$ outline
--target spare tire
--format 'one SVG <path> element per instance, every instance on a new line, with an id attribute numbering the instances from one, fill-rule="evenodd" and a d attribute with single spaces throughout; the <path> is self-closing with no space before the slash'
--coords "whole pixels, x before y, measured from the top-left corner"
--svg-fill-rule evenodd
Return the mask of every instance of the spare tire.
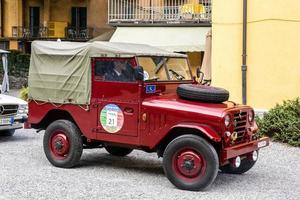
<path id="1" fill-rule="evenodd" d="M 185 99 L 215 103 L 221 103 L 228 100 L 229 96 L 229 92 L 226 90 L 222 88 L 208 86 L 197 84 L 182 84 L 178 86 L 177 91 L 178 96 Z"/>

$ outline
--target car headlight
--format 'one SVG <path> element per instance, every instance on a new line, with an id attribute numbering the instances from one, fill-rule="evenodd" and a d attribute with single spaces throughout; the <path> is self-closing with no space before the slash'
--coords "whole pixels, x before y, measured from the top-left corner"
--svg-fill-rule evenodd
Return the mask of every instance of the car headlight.
<path id="1" fill-rule="evenodd" d="M 28 112 L 28 105 L 26 104 L 21 104 L 20 106 L 19 104 L 18 113 L 19 114 L 27 114 Z"/>
<path id="2" fill-rule="evenodd" d="M 251 110 L 248 114 L 248 118 L 249 122 L 253 122 L 254 118 L 254 114 L 255 115 L 253 110 Z"/>
<path id="3" fill-rule="evenodd" d="M 231 119 L 230 115 L 226 115 L 224 119 L 224 123 L 227 128 L 230 124 L 231 120 Z"/>

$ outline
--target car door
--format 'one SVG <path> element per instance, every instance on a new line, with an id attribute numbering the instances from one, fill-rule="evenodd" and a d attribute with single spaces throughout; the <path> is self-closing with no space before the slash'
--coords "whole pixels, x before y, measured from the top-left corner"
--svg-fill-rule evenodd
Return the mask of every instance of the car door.
<path id="1" fill-rule="evenodd" d="M 97 120 L 95 124 L 95 129 L 98 135 L 97 138 L 119 142 L 123 142 L 124 136 L 133 137 L 138 137 L 138 128 L 139 104 L 140 86 L 139 82 L 135 80 L 134 74 L 135 58 L 94 58 L 92 62 L 92 75 L 93 73 L 92 82 L 92 109 L 97 109 Z M 115 70 L 116 66 L 122 64 L 124 69 L 119 73 Z M 124 76 L 120 73 L 126 74 Z"/>

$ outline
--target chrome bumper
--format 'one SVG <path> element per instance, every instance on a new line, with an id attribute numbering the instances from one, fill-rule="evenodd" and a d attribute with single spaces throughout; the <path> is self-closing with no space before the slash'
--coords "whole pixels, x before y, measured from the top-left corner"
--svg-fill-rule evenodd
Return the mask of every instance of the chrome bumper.
<path id="1" fill-rule="evenodd" d="M 26 122 L 28 117 L 27 116 L 27 115 L 18 115 L 14 116 L 14 123 L 10 125 L 0 125 L 0 131 L 7 130 L 12 130 L 19 129 L 23 128 L 23 123 L 25 123 Z"/>
<path id="2" fill-rule="evenodd" d="M 221 163 L 225 163 L 226 162 L 230 159 L 235 157 L 247 154 L 264 147 L 269 146 L 270 139 L 268 137 L 264 137 L 247 143 L 240 144 L 235 146 L 225 148 L 222 152 L 221 155 Z M 262 146 L 259 144 L 263 144 L 263 146 Z"/>

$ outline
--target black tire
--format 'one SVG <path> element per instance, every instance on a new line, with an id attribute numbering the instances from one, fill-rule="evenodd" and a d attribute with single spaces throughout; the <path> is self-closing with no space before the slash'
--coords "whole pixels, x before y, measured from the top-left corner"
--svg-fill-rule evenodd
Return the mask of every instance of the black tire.
<path id="1" fill-rule="evenodd" d="M 73 167 L 78 164 L 82 154 L 83 148 L 83 143 L 81 133 L 77 126 L 72 122 L 67 120 L 57 120 L 52 123 L 47 127 L 43 140 L 43 145 L 45 154 L 47 158 L 51 164 L 57 167 L 65 168 L 69 168 Z M 63 132 L 66 137 L 69 145 L 68 152 L 64 155 L 57 156 L 52 149 L 51 143 L 55 133 L 57 133 L 58 132 Z"/>
<path id="2" fill-rule="evenodd" d="M 207 102 L 216 103 L 221 103 L 228 100 L 229 96 L 229 92 L 226 90 L 222 88 L 220 88 L 209 86 L 202 85 L 198 84 L 182 84 L 178 86 L 177 91 L 178 96 L 182 98 L 191 100 Z"/>
<path id="3" fill-rule="evenodd" d="M 255 165 L 256 161 L 254 161 L 246 158 L 242 160 L 240 166 L 237 168 L 234 167 L 230 164 L 228 164 L 224 166 L 220 167 L 220 169 L 222 173 L 235 174 L 242 174 L 248 171 Z"/>
<path id="4" fill-rule="evenodd" d="M 0 136 L 9 136 L 9 137 L 14 135 L 15 131 L 16 130 L 5 130 L 0 132 Z"/>
<path id="5" fill-rule="evenodd" d="M 128 155 L 129 154 L 133 151 L 133 149 L 121 147 L 110 146 L 106 146 L 105 148 L 107 152 L 111 154 L 111 155 L 123 157 Z"/>
<path id="6" fill-rule="evenodd" d="M 164 152 L 163 157 L 163 168 L 166 175 L 170 182 L 174 184 L 178 188 L 183 190 L 187 190 L 196 191 L 203 190 L 212 184 L 216 177 L 218 172 L 219 164 L 218 156 L 215 149 L 211 144 L 201 137 L 193 135 L 184 135 L 176 138 L 168 144 Z M 184 175 L 179 174 L 176 165 L 178 162 L 179 158 L 178 153 L 183 149 L 191 149 L 197 153 L 202 157 L 206 167 L 201 168 L 202 172 L 198 174 L 191 178 Z M 184 168 L 184 165 L 179 165 L 183 168 Z M 177 158 L 178 160 L 173 160 Z"/>

